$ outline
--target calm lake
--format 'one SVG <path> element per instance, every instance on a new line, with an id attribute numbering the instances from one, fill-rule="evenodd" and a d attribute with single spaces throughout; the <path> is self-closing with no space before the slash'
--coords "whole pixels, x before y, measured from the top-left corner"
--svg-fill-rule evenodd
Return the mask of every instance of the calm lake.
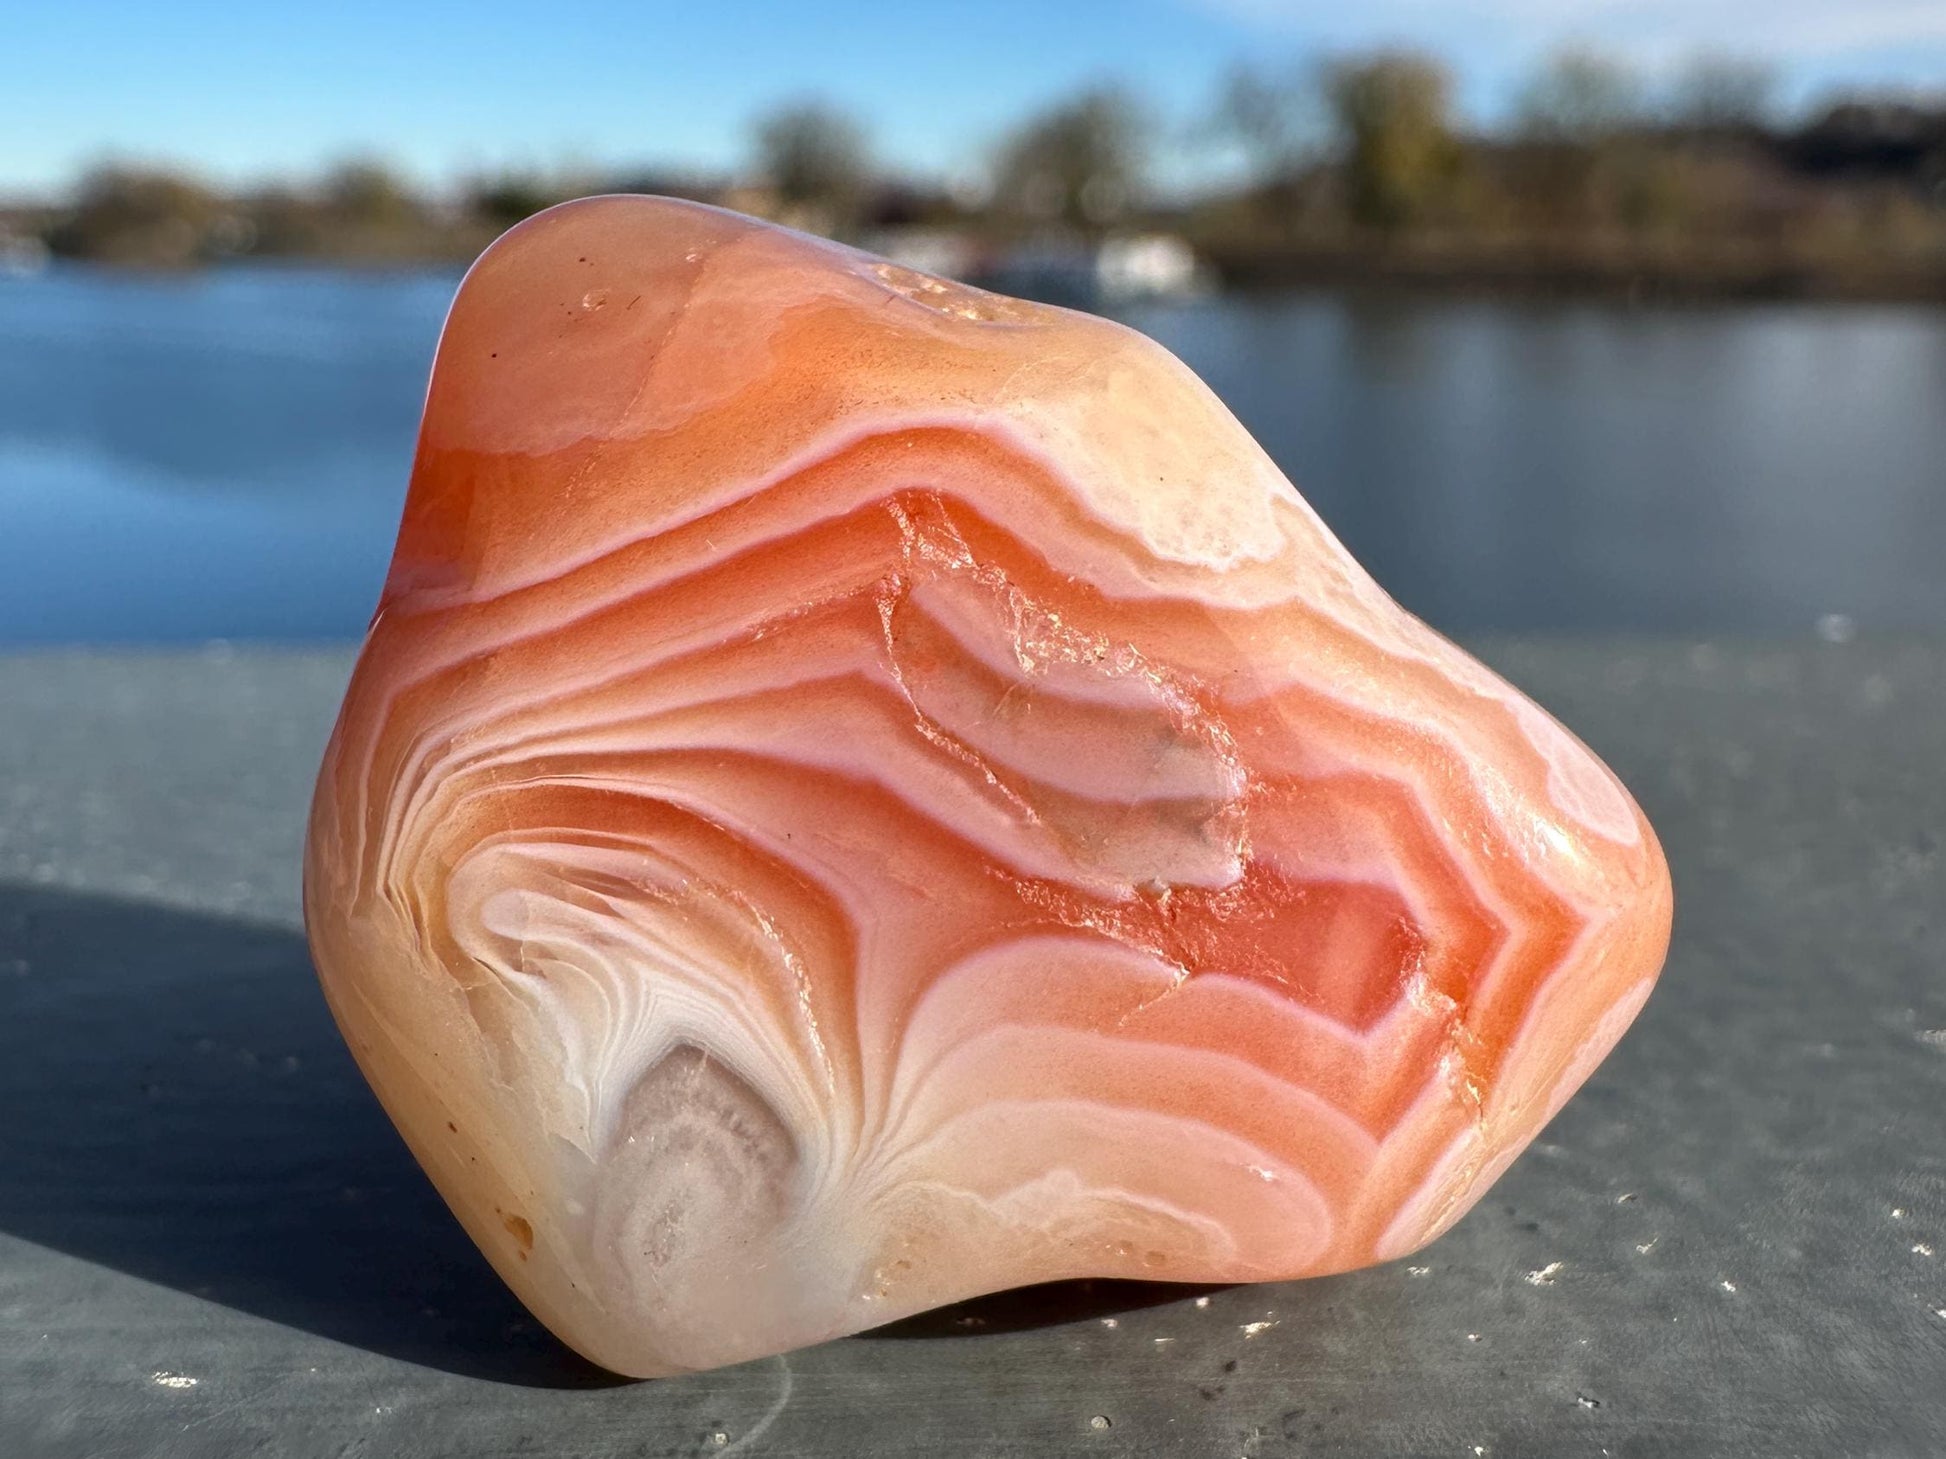
<path id="1" fill-rule="evenodd" d="M 1446 631 L 1805 633 L 1830 614 L 1867 629 L 1946 628 L 1946 311 L 1825 305 L 1671 307 L 1291 293 L 1129 307 L 1120 316 L 1176 351 L 1226 399 L 1349 546 L 1404 604 Z M 347 638 L 361 632 L 380 584 L 405 485 L 427 368 L 457 274 L 377 275 L 239 269 L 171 279 L 59 270 L 0 282 L 0 642 Z"/>

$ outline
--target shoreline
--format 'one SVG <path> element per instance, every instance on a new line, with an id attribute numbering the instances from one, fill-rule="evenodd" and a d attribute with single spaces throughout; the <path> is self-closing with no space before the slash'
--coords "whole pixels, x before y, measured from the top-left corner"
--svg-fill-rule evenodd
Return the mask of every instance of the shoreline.
<path id="1" fill-rule="evenodd" d="M 1390 244 L 1333 243 L 1268 247 L 1203 242 L 1199 250 L 1228 290 L 1243 292 L 1280 288 L 1322 288 L 1478 296 L 1593 298 L 1635 303 L 1812 302 L 1946 306 L 1946 253 L 1933 258 L 1837 258 L 1794 249 L 1734 246 L 1708 251 L 1532 242 L 1479 244 L 1402 242 Z"/>
<path id="2" fill-rule="evenodd" d="M 1707 254 L 1640 248 L 1594 248 L 1539 244 L 1332 243 L 1267 247 L 1194 241 L 1222 293 L 1242 296 L 1296 290 L 1469 298 L 1570 299 L 1639 304 L 1773 303 L 1787 302 L 1946 306 L 1946 259 L 1843 260 L 1784 249 L 1728 249 Z M 477 253 L 429 249 L 422 253 L 355 254 L 293 253 L 242 255 L 183 263 L 153 263 L 54 258 L 31 270 L 0 271 L 0 287 L 55 275 L 97 275 L 120 279 L 180 279 L 231 271 L 310 272 L 352 276 L 463 275 Z"/>

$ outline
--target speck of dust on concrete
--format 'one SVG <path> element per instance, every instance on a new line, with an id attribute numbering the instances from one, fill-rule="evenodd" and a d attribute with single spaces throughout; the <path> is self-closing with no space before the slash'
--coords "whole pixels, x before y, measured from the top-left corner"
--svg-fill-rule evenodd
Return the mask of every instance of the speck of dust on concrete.
<path id="1" fill-rule="evenodd" d="M 1104 1431 L 1112 1427 L 1111 1419 L 1104 1415 L 1095 1415 L 1089 1421 L 1090 1428 L 1096 1431 Z"/>
<path id="2" fill-rule="evenodd" d="M 156 1386 L 173 1390 L 186 1390 L 196 1387 L 200 1380 L 184 1374 L 165 1371 L 157 1371 L 151 1374 L 150 1381 Z"/>
<path id="3" fill-rule="evenodd" d="M 1528 1272 L 1525 1277 L 1526 1284 L 1538 1287 L 1554 1285 L 1556 1277 L 1564 1269 L 1565 1263 L 1560 1261 L 1554 1261 L 1542 1268 Z"/>

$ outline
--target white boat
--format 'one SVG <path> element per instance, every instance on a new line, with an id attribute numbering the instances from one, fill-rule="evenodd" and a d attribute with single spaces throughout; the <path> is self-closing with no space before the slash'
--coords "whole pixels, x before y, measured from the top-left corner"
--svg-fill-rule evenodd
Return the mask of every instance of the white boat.
<path id="1" fill-rule="evenodd" d="M 1171 234 L 1155 233 L 1111 238 L 1102 243 L 1095 256 L 1095 272 L 1102 295 L 1109 300 L 1187 297 L 1207 291 L 1210 285 L 1209 273 L 1186 240 Z"/>
<path id="2" fill-rule="evenodd" d="M 1187 242 L 1172 234 L 1153 233 L 1111 237 L 1095 245 L 1070 240 L 1048 240 L 1022 245 L 999 255 L 970 280 L 984 287 L 1063 306 L 1089 309 L 1142 300 L 1192 297 L 1210 290 L 1210 273 Z"/>

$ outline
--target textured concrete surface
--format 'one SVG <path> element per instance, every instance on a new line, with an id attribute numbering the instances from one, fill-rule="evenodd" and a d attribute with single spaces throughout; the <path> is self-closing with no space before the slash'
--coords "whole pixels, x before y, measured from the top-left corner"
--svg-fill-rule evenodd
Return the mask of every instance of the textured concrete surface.
<path id="1" fill-rule="evenodd" d="M 1676 873 L 1678 934 L 1663 986 L 1621 1048 L 1478 1209 L 1422 1256 L 1348 1277 L 1257 1290 L 1074 1286 L 1008 1295 L 825 1347 L 690 1380 L 626 1385 L 586 1367 L 527 1319 L 445 1214 L 355 1074 L 319 999 L 297 928 L 297 849 L 310 778 L 349 660 L 343 653 L 0 657 L 0 1456 L 443 1455 L 1150 1456 L 1940 1455 L 1946 1448 L 1946 644 L 1860 642 L 1787 646 L 1486 644 L 1483 651 L 1610 758 L 1660 827 Z"/>

